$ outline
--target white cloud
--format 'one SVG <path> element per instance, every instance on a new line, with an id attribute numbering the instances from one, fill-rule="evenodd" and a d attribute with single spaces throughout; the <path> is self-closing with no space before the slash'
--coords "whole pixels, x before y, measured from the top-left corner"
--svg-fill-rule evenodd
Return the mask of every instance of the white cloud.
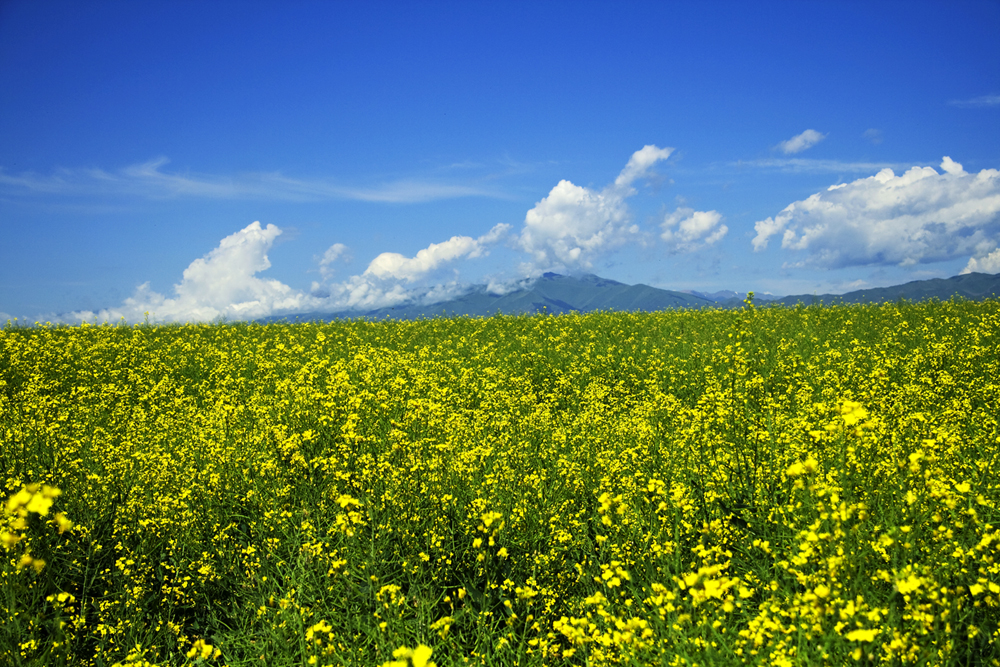
<path id="1" fill-rule="evenodd" d="M 862 289 L 867 288 L 869 285 L 868 281 L 861 279 L 857 279 L 852 281 L 844 281 L 838 284 L 836 288 L 836 293 L 845 293 Z"/>
<path id="2" fill-rule="evenodd" d="M 116 321 L 122 318 L 130 322 L 142 321 L 147 312 L 157 321 L 209 321 L 217 318 L 244 319 L 267 316 L 275 313 L 307 310 L 318 306 L 320 301 L 278 281 L 258 278 L 256 274 L 271 267 L 267 252 L 282 231 L 272 223 L 263 229 L 259 222 L 255 222 L 222 240 L 219 246 L 203 257 L 193 261 L 183 273 L 182 281 L 175 285 L 173 296 L 167 297 L 150 289 L 147 282 L 142 285 L 119 307 L 96 312 L 84 311 L 72 313 L 67 319 L 78 321 L 83 320 Z"/>
<path id="3" fill-rule="evenodd" d="M 500 197 L 500 192 L 473 184 L 451 183 L 438 180 L 405 179 L 364 186 L 350 186 L 325 178 L 297 179 L 274 172 L 247 173 L 230 176 L 169 172 L 162 169 L 170 160 L 162 157 L 115 171 L 99 169 L 60 169 L 48 177 L 31 172 L 10 175 L 0 167 L 0 189 L 11 194 L 38 194 L 62 196 L 121 196 L 153 199 L 184 198 L 229 199 L 275 201 L 357 200 L 374 202 L 409 203 L 473 196 Z"/>
<path id="4" fill-rule="evenodd" d="M 510 225 L 500 223 L 480 237 L 455 236 L 444 242 L 431 244 L 410 258 L 398 253 L 382 253 L 372 260 L 364 272 L 337 283 L 329 284 L 312 283 L 312 295 L 323 300 L 322 311 L 366 310 L 412 303 L 429 304 L 455 297 L 467 291 L 468 286 L 455 280 L 434 284 L 428 282 L 438 270 L 461 259 L 474 259 L 488 254 L 490 248 L 509 234 Z"/>
<path id="5" fill-rule="evenodd" d="M 945 156 L 941 164 L 942 174 L 930 167 L 914 167 L 897 177 L 891 169 L 883 169 L 873 176 L 834 186 L 788 206 L 776 216 L 757 222 L 753 246 L 755 251 L 765 250 L 771 237 L 781 234 L 783 249 L 807 252 L 809 257 L 801 263 L 829 267 L 860 265 L 904 265 L 953 259 L 966 255 L 980 256 L 995 246 L 1000 229 L 1000 170 L 985 169 L 976 174 L 966 173 L 960 164 Z"/>
<path id="6" fill-rule="evenodd" d="M 804 132 L 778 144 L 777 148 L 786 154 L 793 154 L 801 152 L 817 144 L 827 136 L 813 129 L 807 129 Z"/>
<path id="7" fill-rule="evenodd" d="M 620 244 L 627 233 L 627 210 L 622 197 L 614 193 L 598 192 L 563 179 L 532 209 L 527 213 L 520 239 L 521 248 L 530 253 L 537 267 L 546 268 L 559 264 L 570 268 L 581 267 L 588 268 L 593 257 L 607 247 Z"/>
<path id="8" fill-rule="evenodd" d="M 317 260 L 322 282 L 313 282 L 308 294 L 278 281 L 257 277 L 271 266 L 266 254 L 282 231 L 272 223 L 263 228 L 258 221 L 221 240 L 218 247 L 190 264 L 170 295 L 159 294 L 144 283 L 117 308 L 72 313 L 62 320 L 141 321 L 147 312 L 154 321 L 206 321 L 221 318 L 239 320 L 302 312 L 362 311 L 403 304 L 431 304 L 465 293 L 470 287 L 458 281 L 456 270 L 450 281 L 439 281 L 441 271 L 456 262 L 482 257 L 511 234 L 509 224 L 499 224 L 479 237 L 457 235 L 439 243 L 431 243 L 411 257 L 395 252 L 382 253 L 371 260 L 364 272 L 333 283 L 334 266 L 347 258 L 348 247 L 335 242 Z M 549 267 L 586 268 L 594 258 L 640 233 L 632 222 L 625 200 L 636 192 L 634 183 L 647 175 L 654 164 L 669 157 L 673 149 L 649 145 L 634 153 L 613 183 L 599 191 L 561 181 L 525 216 L 525 224 L 512 246 L 529 253 L 532 262 L 524 270 L 530 277 Z M 673 244 L 678 250 L 716 242 L 727 231 L 718 212 L 691 212 L 676 220 Z M 227 185 L 170 176 L 171 187 L 190 193 L 208 188 L 206 196 L 228 196 Z M 128 177 L 156 182 L 161 177 L 160 162 L 130 169 Z M 502 292 L 504 286 L 498 277 L 490 282 L 490 288 Z M 93 178 L 115 181 L 119 176 L 100 173 Z"/>
<path id="9" fill-rule="evenodd" d="M 976 272 L 980 273 L 995 274 L 1000 273 L 1000 247 L 987 254 L 979 257 L 970 258 L 966 266 L 960 273 L 965 274 Z"/>
<path id="10" fill-rule="evenodd" d="M 465 236 L 454 236 L 443 243 L 433 243 L 421 250 L 412 258 L 408 258 L 401 254 L 388 252 L 380 254 L 369 265 L 363 275 L 380 279 L 404 280 L 410 282 L 417 281 L 437 269 L 442 265 L 463 257 L 476 258 L 487 252 L 489 246 L 494 244 L 509 232 L 510 224 L 497 224 L 487 234 L 475 239 Z"/>
<path id="11" fill-rule="evenodd" d="M 327 312 L 342 311 L 364 311 L 404 304 L 431 304 L 457 297 L 467 292 L 470 286 L 457 280 L 440 283 L 426 283 L 409 286 L 408 281 L 391 278 L 381 279 L 367 273 L 352 276 L 347 280 L 324 287 L 322 291 L 315 293 L 324 299 L 320 310 Z"/>
<path id="12" fill-rule="evenodd" d="M 260 278 L 256 275 L 272 266 L 266 254 L 282 231 L 272 223 L 263 228 L 258 221 L 223 239 L 214 250 L 190 263 L 170 297 L 156 292 L 145 282 L 119 306 L 98 311 L 78 311 L 62 317 L 62 321 L 142 321 L 148 312 L 153 321 L 210 321 L 220 318 L 240 320 L 311 311 L 324 312 L 372 309 L 404 303 L 432 303 L 457 296 L 468 288 L 456 281 L 440 284 L 407 286 L 430 275 L 437 269 L 458 259 L 479 257 L 487 253 L 490 246 L 502 240 L 509 231 L 510 225 L 500 224 L 478 238 L 454 237 L 440 244 L 431 244 L 410 259 L 395 253 L 384 253 L 375 258 L 364 273 L 333 284 L 313 283 L 311 294 L 299 291 L 279 281 Z M 348 251 L 342 243 L 329 247 L 320 261 L 321 271 L 326 270 Z"/>
<path id="13" fill-rule="evenodd" d="M 954 161 L 948 156 L 944 156 L 940 165 L 940 168 L 946 173 L 958 176 L 966 173 L 962 165 Z"/>
<path id="14" fill-rule="evenodd" d="M 324 280 L 329 278 L 333 273 L 332 265 L 338 260 L 346 256 L 348 249 L 346 245 L 339 243 L 335 243 L 328 248 L 319 262 L 320 272 Z"/>
<path id="15" fill-rule="evenodd" d="M 496 276 L 489 276 L 486 288 L 487 293 L 494 295 L 501 296 L 529 286 L 534 282 L 535 278 L 517 278 L 513 279 Z"/>
<path id="16" fill-rule="evenodd" d="M 722 239 L 728 231 L 728 227 L 721 223 L 723 216 L 717 211 L 696 211 L 690 208 L 678 208 L 673 213 L 666 216 L 661 226 L 663 230 L 661 237 L 668 245 L 673 252 L 689 252 L 706 245 L 710 245 Z"/>
<path id="17" fill-rule="evenodd" d="M 382 281 L 363 275 L 356 275 L 340 283 L 330 285 L 325 294 L 325 306 L 323 310 L 333 311 L 338 310 L 368 310 L 410 302 L 418 295 L 415 291 L 406 289 L 400 282 Z"/>
<path id="18" fill-rule="evenodd" d="M 526 272 L 535 273 L 552 268 L 587 269 L 598 256 L 620 245 L 639 232 L 638 227 L 630 223 L 630 215 L 625 200 L 636 192 L 632 184 L 645 176 L 656 162 L 667 159 L 674 149 L 647 145 L 633 154 L 614 182 L 600 191 L 576 185 L 567 180 L 562 180 L 528 212 L 518 242 L 519 247 L 530 255 L 532 261 L 522 267 Z"/>
<path id="19" fill-rule="evenodd" d="M 674 150 L 673 148 L 660 148 L 654 145 L 646 145 L 631 156 L 627 164 L 615 181 L 615 186 L 622 188 L 627 188 L 635 181 L 643 177 L 656 162 L 667 159 Z"/>
<path id="20" fill-rule="evenodd" d="M 964 100 L 953 100 L 949 102 L 949 105 L 966 108 L 976 108 L 1000 106 L 1000 95 L 992 94 Z"/>

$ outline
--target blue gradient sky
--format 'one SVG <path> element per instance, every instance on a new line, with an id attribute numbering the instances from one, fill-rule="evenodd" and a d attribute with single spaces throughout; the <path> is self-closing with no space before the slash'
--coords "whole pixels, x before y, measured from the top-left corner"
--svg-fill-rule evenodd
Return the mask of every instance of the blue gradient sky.
<path id="1" fill-rule="evenodd" d="M 644 3 L 27 2 L 7 0 L 0 10 L 0 317 L 120 317 L 147 310 L 164 319 L 191 319 L 380 305 L 457 293 L 471 282 L 503 286 L 543 271 L 582 272 L 672 289 L 752 289 L 780 294 L 840 291 L 1000 267 L 1000 106 L 1000 2 Z M 944 155 L 961 166 L 942 167 Z"/>

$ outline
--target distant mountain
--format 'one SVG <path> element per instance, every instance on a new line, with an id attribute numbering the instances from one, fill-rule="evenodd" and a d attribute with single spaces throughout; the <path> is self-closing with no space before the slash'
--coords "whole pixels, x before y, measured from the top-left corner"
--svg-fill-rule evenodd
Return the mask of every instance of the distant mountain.
<path id="1" fill-rule="evenodd" d="M 428 305 L 406 305 L 382 308 L 364 312 L 312 313 L 268 318 L 263 321 L 294 320 L 329 320 L 347 317 L 364 317 L 376 319 L 411 319 L 440 316 L 487 316 L 495 314 L 517 314 L 587 312 L 598 310 L 653 311 L 671 308 L 698 308 L 717 305 L 716 301 L 688 293 L 659 289 L 644 284 L 628 285 L 591 274 L 575 277 L 546 272 L 533 283 L 524 288 L 503 294 L 490 293 L 485 286 L 478 286 L 466 294 L 449 301 Z"/>
<path id="2" fill-rule="evenodd" d="M 863 289 L 839 295 L 828 294 L 816 295 L 794 295 L 778 299 L 774 302 L 792 306 L 801 303 L 805 304 L 858 303 L 876 303 L 893 302 L 903 299 L 914 301 L 920 301 L 935 298 L 942 300 L 948 300 L 954 296 L 970 300 L 980 300 L 1000 297 L 1000 274 L 969 273 L 945 279 L 934 279 L 915 281 L 890 287 Z"/>
<path id="3" fill-rule="evenodd" d="M 629 285 L 590 274 L 577 277 L 546 273 L 533 283 L 505 294 L 491 293 L 486 286 L 478 286 L 456 299 L 429 305 L 409 304 L 366 311 L 318 312 L 270 317 L 260 321 L 328 320 L 363 317 L 374 319 L 414 319 L 441 316 L 487 316 L 497 314 L 517 314 L 587 312 L 598 310 L 639 311 L 656 311 L 671 308 L 736 308 L 742 306 L 745 293 L 723 291 L 710 294 L 659 289 L 643 284 Z M 916 301 L 932 298 L 946 300 L 954 296 L 974 300 L 1000 296 L 1000 275 L 972 273 L 949 278 L 915 281 L 897 286 L 856 291 L 840 295 L 797 295 L 781 297 L 755 295 L 755 301 L 793 306 L 799 303 L 810 304 L 890 302 L 905 299 Z"/>
<path id="4" fill-rule="evenodd" d="M 711 293 L 706 293 L 693 290 L 683 290 L 683 292 L 705 298 L 717 302 L 721 302 L 734 299 L 741 301 L 746 298 L 747 294 L 728 290 L 723 290 Z M 776 300 L 782 298 L 769 293 L 755 293 L 755 300 L 768 301 Z"/>

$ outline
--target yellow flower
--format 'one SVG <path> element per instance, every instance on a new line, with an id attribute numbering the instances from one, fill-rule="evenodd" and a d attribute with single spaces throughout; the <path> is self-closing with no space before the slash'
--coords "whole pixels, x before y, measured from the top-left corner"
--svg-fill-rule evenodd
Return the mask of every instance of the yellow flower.
<path id="1" fill-rule="evenodd" d="M 806 470 L 805 466 L 800 462 L 795 462 L 788 467 L 785 472 L 786 476 L 791 478 L 800 476 L 805 474 Z"/>
<path id="2" fill-rule="evenodd" d="M 416 648 L 412 649 L 405 646 L 400 647 L 393 651 L 393 656 L 397 660 L 383 663 L 382 667 L 407 667 L 407 657 L 414 667 L 436 667 L 435 663 L 429 660 L 432 653 L 432 649 L 426 645 L 420 644 Z"/>
<path id="3" fill-rule="evenodd" d="M 850 632 L 844 637 L 849 641 L 872 642 L 880 632 L 878 629 L 857 629 Z"/>
<path id="4" fill-rule="evenodd" d="M 421 644 L 414 649 L 411 656 L 411 660 L 413 667 L 435 667 L 435 663 L 428 661 L 432 654 L 432 649 L 425 645 Z"/>
<path id="5" fill-rule="evenodd" d="M 360 506 L 360 502 L 354 498 L 348 495 L 344 494 L 339 496 L 336 500 L 340 507 L 345 509 L 351 506 Z"/>
<path id="6" fill-rule="evenodd" d="M 31 500 L 28 504 L 26 508 L 28 512 L 34 512 L 42 516 L 46 516 L 54 501 L 54 498 L 58 496 L 62 492 L 57 488 L 45 485 L 42 489 L 41 493 L 35 493 Z"/>
<path id="7" fill-rule="evenodd" d="M 196 659 L 207 660 L 212 657 L 216 652 L 212 645 L 208 644 L 202 639 L 198 639 L 193 644 L 191 648 L 187 653 L 187 657 L 190 659 Z"/>
<path id="8" fill-rule="evenodd" d="M 24 487 L 8 499 L 6 508 L 7 514 L 12 515 L 18 512 L 19 509 L 27 505 L 33 499 L 33 491 L 29 490 L 29 487 Z M 33 487 L 37 487 L 37 485 L 30 485 Z"/>
<path id="9" fill-rule="evenodd" d="M 869 415 L 860 403 L 851 401 L 844 401 L 840 407 L 840 414 L 846 426 L 851 426 L 864 419 Z"/>
<path id="10" fill-rule="evenodd" d="M 30 565 L 37 573 L 41 572 L 45 565 L 45 561 L 42 559 L 33 558 L 29 553 L 23 553 L 17 565 L 17 570 L 21 570 Z"/>
<path id="11" fill-rule="evenodd" d="M 454 622 L 454 618 L 450 616 L 445 616 L 436 621 L 429 626 L 431 630 L 436 630 L 441 638 L 444 639 L 447 635 L 451 626 Z"/>
<path id="12" fill-rule="evenodd" d="M 911 575 L 903 580 L 896 581 L 896 587 L 899 592 L 905 595 L 913 592 L 919 589 L 923 582 L 921 578 L 915 575 Z"/>
<path id="13" fill-rule="evenodd" d="M 67 518 L 65 514 L 61 512 L 55 515 L 55 520 L 58 526 L 59 533 L 61 534 L 73 527 L 73 522 Z"/>

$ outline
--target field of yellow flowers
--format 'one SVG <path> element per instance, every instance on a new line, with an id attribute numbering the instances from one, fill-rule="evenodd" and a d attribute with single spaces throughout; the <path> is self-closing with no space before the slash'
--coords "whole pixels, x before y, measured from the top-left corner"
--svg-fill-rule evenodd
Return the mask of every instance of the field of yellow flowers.
<path id="1" fill-rule="evenodd" d="M 1000 301 L 744 309 L 319 324 L 31 327 L 0 329 L 0 472 L 6 500 L 0 528 L 0 663 L 7 665 L 473 665 L 1000 664 L 1000 551 Z"/>

